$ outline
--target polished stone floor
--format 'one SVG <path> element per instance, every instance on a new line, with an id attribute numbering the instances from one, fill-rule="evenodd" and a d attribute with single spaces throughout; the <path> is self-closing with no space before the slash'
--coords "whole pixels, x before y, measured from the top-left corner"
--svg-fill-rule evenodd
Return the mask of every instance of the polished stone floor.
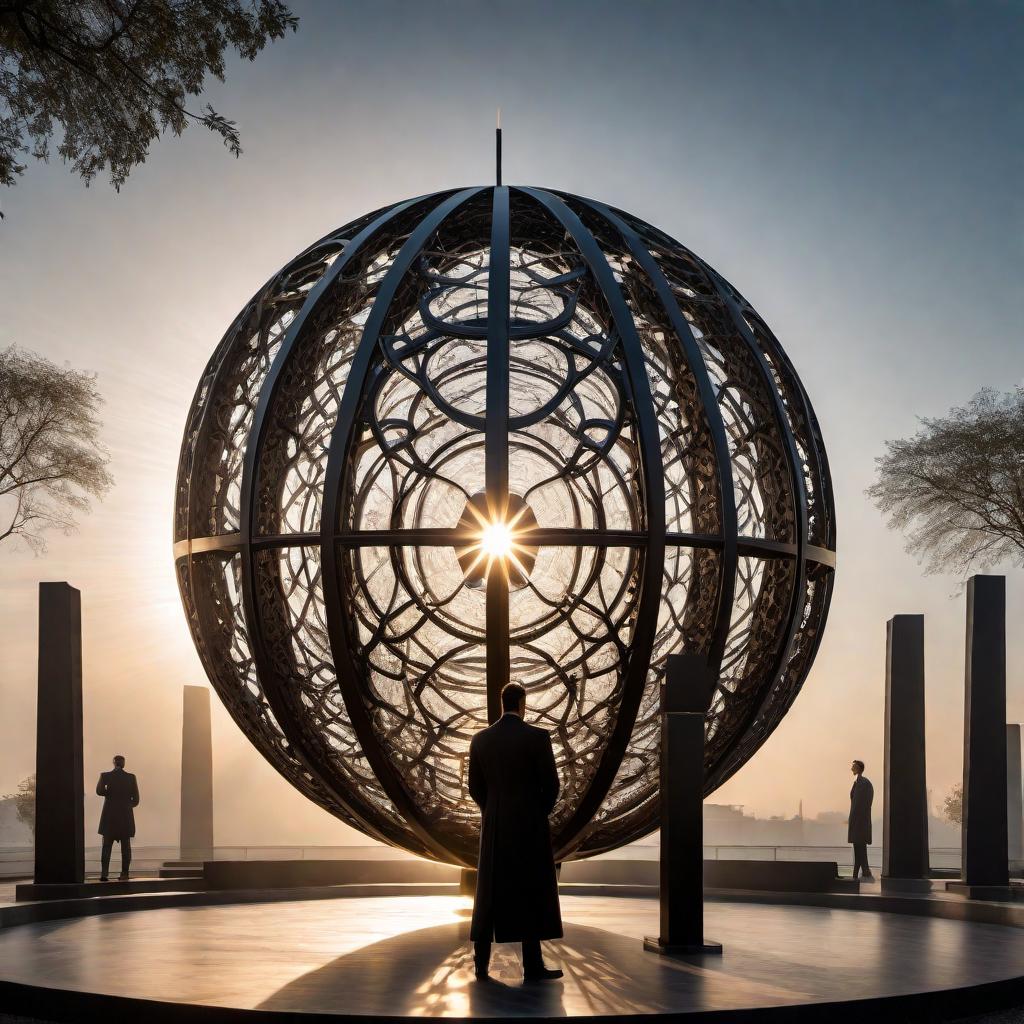
<path id="1" fill-rule="evenodd" d="M 492 984 L 475 983 L 467 938 L 470 901 L 463 897 L 392 897 L 153 910 L 27 925 L 0 932 L 0 978 L 46 986 L 220 1006 L 379 1015 L 498 1016 L 594 1015 L 736 1008 L 849 999 L 961 986 L 1012 977 L 1024 972 L 1024 930 L 919 917 L 811 908 L 715 903 L 707 907 L 707 935 L 725 943 L 724 956 L 674 961 L 643 952 L 640 939 L 657 928 L 657 903 L 646 899 L 563 897 L 566 939 L 547 945 L 547 959 L 565 970 L 564 982 L 522 987 L 516 946 L 495 946 Z"/>

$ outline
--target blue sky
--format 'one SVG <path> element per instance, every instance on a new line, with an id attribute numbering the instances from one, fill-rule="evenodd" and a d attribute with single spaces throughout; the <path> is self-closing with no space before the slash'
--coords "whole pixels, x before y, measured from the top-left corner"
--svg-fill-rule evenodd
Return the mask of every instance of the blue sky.
<path id="1" fill-rule="evenodd" d="M 300 3 L 300 31 L 249 63 L 230 62 L 227 83 L 203 97 L 240 124 L 245 152 L 237 162 L 203 128 L 160 142 L 118 195 L 100 180 L 87 190 L 58 163 L 31 164 L 21 183 L 2 198 L 6 218 L 0 226 L 0 338 L 98 372 L 117 487 L 72 538 L 55 537 L 46 558 L 0 550 L 0 632 L 5 652 L 0 693 L 0 792 L 31 769 L 36 581 L 63 577 L 82 587 L 86 612 L 87 770 L 96 771 L 131 738 L 135 764 L 149 787 L 153 839 L 174 836 L 179 686 L 202 678 L 177 601 L 170 561 L 170 511 L 178 444 L 194 383 L 221 333 L 255 288 L 309 241 L 366 210 L 438 188 L 492 180 L 494 108 L 503 107 L 506 181 L 560 187 L 626 208 L 677 237 L 736 284 L 771 325 L 800 373 L 819 415 L 835 478 L 840 566 L 832 617 L 812 676 L 792 712 L 758 757 L 715 797 L 767 814 L 843 807 L 850 757 L 861 756 L 880 779 L 884 621 L 896 611 L 926 613 L 930 784 L 939 798 L 960 773 L 964 604 L 954 577 L 925 577 L 863 495 L 884 440 L 914 432 L 917 416 L 941 414 L 985 385 L 1006 389 L 1024 381 L 1021 290 L 1024 158 L 1024 6 L 1018 3 L 553 3 L 376 3 Z M 290 792 L 217 714 L 218 786 L 239 795 L 217 818 L 222 841 L 341 842 L 344 830 Z M 1011 630 L 1010 720 L 1024 718 L 1024 641 Z M 1007 566 L 1011 613 L 1020 621 L 1024 600 L 1021 571 Z"/>

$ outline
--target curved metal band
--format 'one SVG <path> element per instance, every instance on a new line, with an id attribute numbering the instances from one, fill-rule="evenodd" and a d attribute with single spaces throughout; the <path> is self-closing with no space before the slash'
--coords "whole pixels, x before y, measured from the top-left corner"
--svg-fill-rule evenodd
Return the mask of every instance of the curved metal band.
<path id="1" fill-rule="evenodd" d="M 206 390 L 207 395 L 211 397 L 219 392 L 228 359 L 233 349 L 231 342 L 247 316 L 251 313 L 253 305 L 285 272 L 279 270 L 257 290 L 223 335 L 203 374 L 190 408 L 189 421 L 203 390 L 203 384 L 212 363 L 218 363 Z M 208 401 L 201 413 L 194 450 L 200 450 L 201 443 L 209 429 L 209 412 L 212 402 Z M 296 263 L 324 244 L 335 239 L 339 233 L 337 228 L 315 242 L 290 261 L 288 267 Z M 184 541 L 191 545 L 193 539 L 191 531 L 192 487 L 192 475 L 189 476 L 188 487 L 185 537 L 178 541 L 176 545 Z M 184 449 L 178 468 L 177 480 L 183 472 Z M 190 558 L 188 568 L 191 586 L 192 571 Z"/>
<path id="2" fill-rule="evenodd" d="M 647 542 L 641 589 L 622 697 L 616 721 L 591 783 L 574 813 L 555 838 L 556 858 L 561 859 L 573 851 L 610 789 L 626 751 L 643 695 L 655 637 L 664 567 L 665 533 L 665 493 L 660 441 L 641 343 L 631 314 L 609 264 L 593 236 L 560 198 L 541 190 L 524 187 L 516 189 L 529 196 L 554 216 L 573 240 L 604 295 L 620 339 L 636 423 L 643 470 L 644 498 L 647 520 Z"/>
<path id="3" fill-rule="evenodd" d="M 471 188 L 460 191 L 434 207 L 409 236 L 381 282 L 351 367 L 329 446 L 321 521 L 321 561 L 328 634 L 341 691 L 353 728 L 367 758 L 383 789 L 415 834 L 433 856 L 446 861 L 459 854 L 447 848 L 434 837 L 391 762 L 375 737 L 371 720 L 362 699 L 357 671 L 345 638 L 343 598 L 340 582 L 341 563 L 338 557 L 337 540 L 340 512 L 347 502 L 346 461 L 352 446 L 358 414 L 364 398 L 366 380 L 380 342 L 380 336 L 400 284 L 424 247 L 445 219 L 484 189 Z M 470 861 L 460 856 L 467 867 Z"/>
<path id="4" fill-rule="evenodd" d="M 219 392 L 229 359 L 233 351 L 233 340 L 247 317 L 251 314 L 253 306 L 286 271 L 279 270 L 267 280 L 259 290 L 252 296 L 224 334 L 200 381 L 190 409 L 189 420 L 203 390 L 210 364 L 217 363 L 213 376 L 206 388 L 207 402 L 201 413 L 197 430 L 197 439 L 192 451 L 200 450 L 209 431 L 209 416 L 213 397 Z M 192 527 L 193 475 L 190 474 L 188 482 L 185 531 L 185 537 L 174 544 L 176 561 L 180 544 L 184 543 L 187 560 L 186 569 L 191 591 L 195 594 L 195 584 L 192 555 L 207 550 L 237 550 L 237 548 L 218 547 L 213 545 L 196 549 L 193 545 Z M 339 237 L 339 229 L 334 229 L 309 246 L 288 263 L 289 268 L 319 248 Z M 244 722 L 237 717 L 232 702 L 221 700 L 244 734 L 246 730 Z M 296 781 L 288 777 L 276 761 L 268 758 L 273 767 L 292 784 Z M 268 694 L 264 692 L 283 732 L 283 720 L 279 718 Z M 184 606 L 188 608 L 191 602 L 178 584 Z M 178 480 L 183 472 L 184 449 L 178 470 Z M 310 766 L 305 759 L 298 759 L 308 771 Z M 199 538 L 200 542 L 209 543 L 214 538 Z M 251 631 L 251 618 L 248 622 Z"/>
<path id="5" fill-rule="evenodd" d="M 831 479 L 823 444 L 819 444 L 814 432 L 820 430 L 808 396 L 788 357 L 765 324 L 761 321 L 766 335 L 765 344 L 796 401 L 807 433 L 805 445 L 808 460 L 813 477 L 823 493 L 818 496 L 818 508 L 829 513 L 824 548 L 811 544 L 809 538 L 805 548 L 806 562 L 815 562 L 825 570 L 821 616 L 807 655 L 808 663 L 813 660 L 824 631 L 834 583 L 836 537 Z M 770 686 L 765 692 L 749 724 L 757 721 L 768 708 L 775 682 L 788 667 L 789 653 L 788 649 Z M 750 305 L 737 289 L 716 271 L 712 271 L 717 279 L 749 309 Z M 739 768 L 731 769 L 727 759 L 733 748 L 731 744 L 721 762 L 725 771 L 720 772 L 716 782 L 723 781 Z M 798 582 L 801 594 L 807 594 L 806 563 Z M 752 745 L 751 754 L 761 745 L 770 733 L 765 733 Z M 805 491 L 802 497 L 802 507 L 806 526 L 807 499 Z M 794 636 L 799 625 L 801 605 L 798 605 L 794 627 Z M 750 329 L 749 336 L 760 351 L 760 342 Z M 794 691 L 784 708 L 789 707 L 797 695 Z"/>
<path id="6" fill-rule="evenodd" d="M 719 488 L 723 542 L 718 607 L 709 656 L 710 665 L 715 674 L 719 672 L 730 627 L 738 557 L 737 546 L 737 516 L 732 477 L 732 466 L 727 436 L 717 397 L 704 360 L 688 322 L 682 314 L 669 284 L 653 256 L 637 234 L 624 220 L 605 205 L 591 200 L 582 200 L 586 205 L 614 227 L 643 271 L 647 274 L 669 319 L 697 385 L 714 444 Z"/>
<path id="7" fill-rule="evenodd" d="M 711 779 L 706 780 L 705 790 L 714 789 L 732 773 L 729 769 L 731 756 L 767 705 L 779 677 L 785 670 L 796 634 L 806 589 L 807 534 L 808 530 L 806 492 L 801 462 L 787 412 L 766 360 L 727 284 L 711 267 L 698 258 L 699 263 L 719 298 L 725 306 L 739 335 L 746 344 L 760 372 L 766 389 L 774 405 L 779 429 L 783 437 L 792 490 L 791 497 L 796 529 L 796 562 L 783 643 L 779 647 L 776 663 L 734 736 L 721 753 L 719 762 L 720 768 Z"/>
<path id="8" fill-rule="evenodd" d="M 807 432 L 807 454 L 813 476 L 824 492 L 818 497 L 818 508 L 829 515 L 823 547 L 833 554 L 831 565 L 835 565 L 836 531 L 834 512 L 834 497 L 832 489 L 831 476 L 818 422 L 808 395 L 790 359 L 763 320 L 734 286 L 719 274 L 717 275 L 757 318 L 764 329 L 766 345 L 770 350 L 780 375 L 785 375 L 789 387 L 799 403 L 801 413 Z M 809 549 L 815 547 L 809 543 Z"/>
<path id="9" fill-rule="evenodd" d="M 226 361 L 232 350 L 231 342 L 255 303 L 285 271 L 279 270 L 266 281 L 251 297 L 222 336 L 213 355 L 207 364 L 190 407 L 189 421 L 203 390 L 203 385 L 212 364 L 217 364 L 214 374 L 206 390 L 209 396 L 216 395 L 225 370 Z M 338 237 L 339 229 L 335 229 L 309 246 L 289 262 L 289 267 L 303 259 L 315 250 Z M 197 432 L 202 432 L 207 424 L 210 403 L 207 403 L 202 412 Z M 186 523 L 186 540 L 191 539 L 190 516 Z M 188 495 L 188 506 L 190 511 L 192 494 L 190 477 Z M 180 478 L 183 468 L 179 460 L 178 478 Z M 197 440 L 196 449 L 200 448 Z"/>
<path id="10" fill-rule="evenodd" d="M 267 651 L 255 588 L 254 518 L 260 458 L 267 431 L 269 412 L 275 402 L 283 372 L 317 307 L 346 269 L 362 253 L 366 244 L 398 216 L 424 199 L 420 197 L 389 208 L 355 236 L 308 295 L 299 313 L 290 324 L 263 385 L 247 441 L 241 482 L 240 529 L 242 596 L 254 665 L 265 695 L 290 746 L 311 774 L 372 836 L 386 842 L 390 839 L 374 824 L 374 816 L 362 803 L 357 790 L 332 777 L 333 773 L 325 770 L 325 761 L 306 750 L 307 742 L 290 707 L 288 682 L 279 676 Z"/>

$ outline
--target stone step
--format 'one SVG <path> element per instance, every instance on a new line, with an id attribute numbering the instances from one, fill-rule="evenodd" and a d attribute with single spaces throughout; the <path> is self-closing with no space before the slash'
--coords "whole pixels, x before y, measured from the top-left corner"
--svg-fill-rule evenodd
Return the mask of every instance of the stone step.
<path id="1" fill-rule="evenodd" d="M 16 886 L 16 901 L 74 899 L 104 896 L 187 891 L 192 892 L 205 890 L 205 884 L 202 879 L 180 878 L 148 878 L 103 882 L 91 880 L 80 884 L 49 884 L 23 883 Z"/>
<path id="2" fill-rule="evenodd" d="M 159 877 L 162 879 L 172 879 L 176 878 L 185 879 L 201 879 L 205 876 L 202 867 L 196 868 L 163 867 L 159 871 Z"/>

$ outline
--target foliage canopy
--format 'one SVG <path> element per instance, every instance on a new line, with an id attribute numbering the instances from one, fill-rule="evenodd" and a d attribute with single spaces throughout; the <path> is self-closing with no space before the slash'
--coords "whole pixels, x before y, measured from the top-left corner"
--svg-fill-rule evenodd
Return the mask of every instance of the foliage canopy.
<path id="1" fill-rule="evenodd" d="M 954 785 L 944 799 L 942 811 L 943 815 L 948 822 L 955 825 L 962 825 L 962 813 L 963 791 L 962 784 L 959 783 Z"/>
<path id="2" fill-rule="evenodd" d="M 951 571 L 966 572 L 970 567 L 986 568 L 1008 559 L 1024 566 L 1024 387 L 1006 394 L 987 388 L 976 394 L 966 406 L 954 408 L 943 418 L 922 420 L 922 428 L 911 438 L 887 442 L 887 453 L 876 460 L 879 475 L 867 493 L 889 517 L 889 526 L 906 533 L 908 550 L 926 561 L 929 572 Z"/>
<path id="3" fill-rule="evenodd" d="M 89 510 L 89 496 L 102 497 L 113 481 L 106 468 L 109 458 L 99 439 L 98 409 L 102 401 L 92 376 L 69 367 L 62 368 L 41 357 L 12 346 L 0 352 L 0 541 L 19 537 L 37 552 L 45 550 L 44 532 L 53 527 L 69 533 L 75 529 L 74 513 Z"/>
<path id="4" fill-rule="evenodd" d="M 133 167 L 145 161 L 150 145 L 168 128 L 177 136 L 194 120 L 218 134 L 236 157 L 242 151 L 237 127 L 207 104 L 199 114 L 188 110 L 185 98 L 201 94 L 207 74 L 224 81 L 226 51 L 230 48 L 252 61 L 266 44 L 297 28 L 297 19 L 281 0 L 83 0 L 0 0 L 0 183 L 11 186 L 26 167 L 20 160 L 26 153 L 46 161 L 54 133 L 60 132 L 59 154 L 88 183 L 105 168 L 115 189 L 123 184 Z"/>

